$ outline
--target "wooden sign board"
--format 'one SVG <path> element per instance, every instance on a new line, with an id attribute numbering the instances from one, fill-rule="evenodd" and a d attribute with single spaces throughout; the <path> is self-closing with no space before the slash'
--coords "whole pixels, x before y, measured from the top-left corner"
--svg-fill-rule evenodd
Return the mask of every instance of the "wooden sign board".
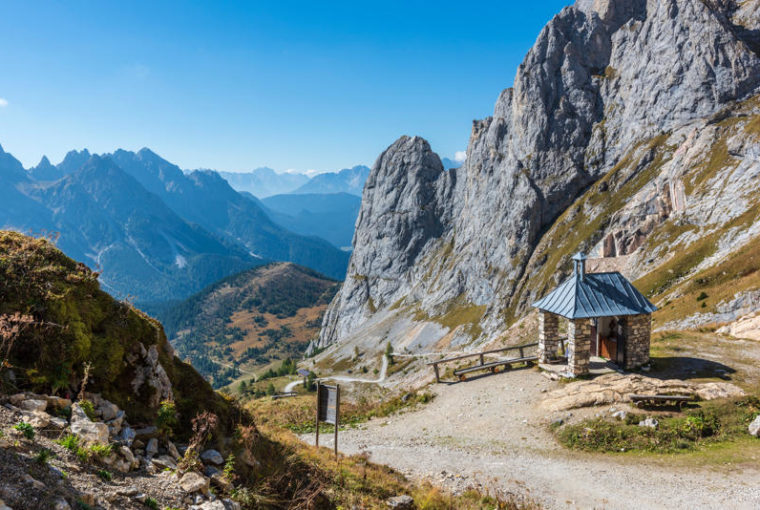
<path id="1" fill-rule="evenodd" d="M 318 391 L 318 405 L 319 421 L 335 425 L 337 423 L 338 387 L 336 386 L 331 386 L 321 385 L 321 391 Z"/>
<path id="2" fill-rule="evenodd" d="M 334 445 L 334 451 L 337 458 L 338 452 L 339 409 L 340 405 L 340 388 L 338 385 L 332 386 L 324 385 L 318 382 L 317 389 L 316 435 L 316 446 L 319 447 L 319 430 L 320 422 L 322 422 L 334 425 L 334 434 L 335 438 Z"/>

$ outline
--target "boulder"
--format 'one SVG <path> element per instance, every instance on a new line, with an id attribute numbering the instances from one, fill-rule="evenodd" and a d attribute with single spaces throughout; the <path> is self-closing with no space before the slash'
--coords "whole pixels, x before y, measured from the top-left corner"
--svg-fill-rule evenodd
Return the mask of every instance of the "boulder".
<path id="1" fill-rule="evenodd" d="M 120 409 L 116 405 L 109 401 L 101 398 L 98 409 L 104 421 L 108 421 L 112 420 L 116 418 L 120 412 Z"/>
<path id="2" fill-rule="evenodd" d="M 638 426 L 642 427 L 646 427 L 654 429 L 657 429 L 659 424 L 658 420 L 654 418 L 649 417 L 644 420 L 639 422 Z"/>
<path id="3" fill-rule="evenodd" d="M 698 383 L 676 379 L 663 380 L 638 374 L 621 374 L 615 373 L 600 376 L 590 380 L 572 382 L 546 394 L 541 404 L 543 408 L 553 412 L 577 408 L 596 406 L 630 401 L 630 394 L 674 394 L 696 396 L 704 400 L 743 396 L 744 392 L 738 387 L 730 383 L 722 382 Z"/>
<path id="4" fill-rule="evenodd" d="M 43 411 L 22 411 L 23 420 L 31 425 L 35 428 L 45 428 L 50 424 L 51 416 Z"/>
<path id="5" fill-rule="evenodd" d="M 65 499 L 61 497 L 57 497 L 53 502 L 53 510 L 70 510 L 71 507 Z"/>
<path id="6" fill-rule="evenodd" d="M 241 510 L 242 506 L 238 503 L 229 499 L 217 499 L 213 501 L 208 501 L 200 502 L 196 504 L 189 507 L 189 510 Z"/>
<path id="7" fill-rule="evenodd" d="M 77 436 L 86 443 L 94 443 L 107 444 L 109 439 L 109 430 L 107 424 L 93 422 L 88 418 L 86 414 L 77 403 L 72 405 L 71 432 Z"/>
<path id="8" fill-rule="evenodd" d="M 131 446 L 135 439 L 136 435 L 135 431 L 131 427 L 127 426 L 122 428 L 117 437 L 116 440 L 126 445 L 127 446 Z"/>
<path id="9" fill-rule="evenodd" d="M 71 421 L 72 423 L 79 420 L 86 420 L 90 421 L 90 419 L 82 408 L 79 403 L 73 403 L 71 409 Z"/>
<path id="10" fill-rule="evenodd" d="M 120 433 L 125 417 L 125 411 L 119 410 L 114 418 L 109 420 L 106 422 L 109 428 L 110 432 L 112 436 L 116 436 Z"/>
<path id="11" fill-rule="evenodd" d="M 193 505 L 188 508 L 191 510 L 227 510 L 227 508 L 221 500 L 216 500 L 214 501 L 206 501 L 199 504 Z"/>
<path id="12" fill-rule="evenodd" d="M 758 437 L 760 434 L 760 415 L 758 415 L 750 424 L 748 428 L 749 433 L 754 437 Z"/>
<path id="13" fill-rule="evenodd" d="M 45 411 L 47 407 L 47 401 L 43 399 L 27 399 L 20 402 L 19 406 L 22 410 L 31 411 Z"/>
<path id="14" fill-rule="evenodd" d="M 56 396 L 47 395 L 43 397 L 45 398 L 49 406 L 58 409 L 64 409 L 72 405 L 72 401 L 69 399 Z"/>
<path id="15" fill-rule="evenodd" d="M 128 462 L 131 468 L 136 468 L 139 464 L 139 463 L 130 449 L 126 446 L 121 445 L 118 449 L 118 451 L 122 456 L 126 462 Z"/>
<path id="16" fill-rule="evenodd" d="M 612 417 L 621 421 L 625 420 L 627 416 L 627 412 L 623 410 L 620 410 L 613 413 L 612 412 Z"/>
<path id="17" fill-rule="evenodd" d="M 180 456 L 179 452 L 174 444 L 171 440 L 167 440 L 166 443 L 167 450 L 172 457 L 177 461 L 181 459 L 181 454 Z"/>
<path id="18" fill-rule="evenodd" d="M 209 490 L 209 479 L 198 473 L 190 471 L 184 474 L 179 481 L 180 487 L 186 492 L 191 493 L 200 492 L 204 494 L 207 494 Z"/>
<path id="19" fill-rule="evenodd" d="M 152 462 L 157 468 L 161 470 L 166 469 L 171 469 L 173 470 L 177 468 L 177 466 L 173 458 L 167 455 L 160 455 L 160 456 L 152 458 Z"/>
<path id="20" fill-rule="evenodd" d="M 32 485 L 36 490 L 40 491 L 46 489 L 46 485 L 42 482 L 36 479 L 28 474 L 23 474 L 22 478 L 25 484 Z"/>
<path id="21" fill-rule="evenodd" d="M 58 429 L 63 429 L 67 426 L 68 422 L 63 418 L 55 417 L 51 417 L 50 420 L 50 424 L 54 427 Z"/>
<path id="22" fill-rule="evenodd" d="M 158 452 L 158 440 L 155 438 L 153 438 L 148 441 L 145 451 L 146 455 L 150 457 L 156 455 Z"/>
<path id="23" fill-rule="evenodd" d="M 135 435 L 133 438 L 143 440 L 152 438 L 158 436 L 158 431 L 157 427 L 153 426 L 149 426 L 141 428 L 133 430 Z"/>
<path id="24" fill-rule="evenodd" d="M 397 510 L 410 510 L 414 508 L 414 503 L 413 498 L 407 495 L 399 495 L 401 496 L 390 497 L 386 502 L 387 506 L 392 509 Z"/>
<path id="25" fill-rule="evenodd" d="M 21 402 L 28 399 L 36 397 L 36 395 L 28 393 L 23 392 L 11 395 L 8 398 L 11 404 L 15 406 L 20 406 Z"/>
<path id="26" fill-rule="evenodd" d="M 218 487 L 224 491 L 228 491 L 233 488 L 233 484 L 225 477 L 223 473 L 219 472 L 215 472 L 210 477 L 211 483 Z"/>
<path id="27" fill-rule="evenodd" d="M 210 478 L 213 477 L 214 474 L 221 473 L 221 471 L 215 467 L 213 466 L 208 465 L 204 467 L 204 472 L 203 470 L 204 475 Z"/>
<path id="28" fill-rule="evenodd" d="M 120 459 L 116 459 L 113 463 L 113 468 L 122 473 L 128 473 L 132 468 L 132 464 L 125 460 Z"/>
<path id="29" fill-rule="evenodd" d="M 209 449 L 201 453 L 200 457 L 203 462 L 209 464 L 221 465 L 224 464 L 224 459 L 222 455 L 217 450 Z"/>

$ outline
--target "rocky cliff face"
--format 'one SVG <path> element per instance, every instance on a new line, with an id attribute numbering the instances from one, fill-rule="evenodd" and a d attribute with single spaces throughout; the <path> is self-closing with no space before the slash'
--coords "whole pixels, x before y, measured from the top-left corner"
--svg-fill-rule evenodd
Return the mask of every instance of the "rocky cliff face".
<path id="1" fill-rule="evenodd" d="M 615 256 L 632 254 L 677 211 L 687 209 L 690 198 L 709 178 L 690 187 L 679 170 L 702 170 L 721 137 L 719 123 L 754 114 L 752 105 L 736 103 L 751 96 L 760 84 L 757 2 L 674 0 L 582 0 L 563 10 L 546 25 L 518 70 L 514 86 L 500 93 L 492 117 L 474 122 L 464 167 L 445 171 L 424 139 L 401 137 L 378 158 L 366 183 L 347 279 L 327 313 L 318 345 L 322 347 L 365 334 L 377 315 L 414 317 L 415 322 L 439 322 L 455 332 L 447 340 L 456 343 L 491 339 L 503 333 L 510 322 L 525 311 L 531 299 L 551 286 L 565 267 L 562 257 L 577 247 Z M 378 334 L 378 338 L 410 343 L 414 335 L 407 331 Z M 691 164 L 679 169 L 679 158 L 691 150 Z M 751 156 L 757 145 L 750 144 L 736 160 Z M 589 202 L 577 211 L 579 198 L 590 194 Z M 739 121 L 728 128 L 745 129 Z M 468 322 L 479 327 L 458 328 Z"/>

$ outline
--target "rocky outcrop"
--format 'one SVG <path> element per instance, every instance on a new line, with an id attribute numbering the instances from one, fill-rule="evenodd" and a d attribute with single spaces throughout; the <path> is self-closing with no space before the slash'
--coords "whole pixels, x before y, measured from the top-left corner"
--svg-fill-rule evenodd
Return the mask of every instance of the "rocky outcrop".
<path id="1" fill-rule="evenodd" d="M 136 395 L 141 395 L 141 393 L 149 398 L 149 407 L 157 408 L 161 400 L 173 400 L 173 395 L 171 382 L 165 370 L 159 361 L 158 351 L 156 345 L 151 345 L 147 350 L 141 342 L 139 345 L 139 353 L 133 353 L 127 357 L 127 361 L 135 367 L 135 376 L 131 383 L 132 388 Z M 143 389 L 144 385 L 148 387 Z"/>
<path id="2" fill-rule="evenodd" d="M 663 158 L 673 156 L 669 143 L 685 143 L 691 123 L 700 123 L 707 137 L 716 114 L 755 91 L 760 83 L 760 59 L 752 47 L 753 22 L 746 22 L 740 30 L 737 20 L 752 10 L 729 3 L 682 0 L 582 0 L 558 13 L 544 28 L 518 70 L 513 87 L 500 93 L 492 117 L 474 122 L 464 166 L 444 172 L 423 139 L 403 137 L 388 148 L 375 163 L 366 185 L 346 281 L 326 314 L 318 347 L 360 336 L 363 326 L 380 310 L 419 318 L 462 317 L 455 310 L 465 307 L 484 307 L 479 329 L 458 330 L 454 320 L 441 321 L 464 341 L 493 339 L 503 332 L 510 318 L 526 310 L 532 298 L 554 283 L 561 272 L 534 278 L 550 260 L 550 252 L 536 247 L 553 245 L 547 234 L 556 223 L 574 217 L 579 228 L 557 235 L 579 247 L 590 248 L 608 234 L 606 254 L 625 255 L 635 252 L 661 223 L 685 207 L 686 193 L 683 180 L 662 178 L 639 198 L 640 207 L 620 213 L 614 222 L 608 219 L 615 210 L 601 208 L 575 209 L 570 206 L 597 181 L 599 193 L 635 195 L 662 170 Z M 409 332 L 399 331 L 393 341 Z M 624 196 L 618 209 L 631 197 Z"/>
<path id="3" fill-rule="evenodd" d="M 542 407 L 550 411 L 560 411 L 578 408 L 596 406 L 620 402 L 631 402 L 630 396 L 634 394 L 650 395 L 654 394 L 691 396 L 697 399 L 706 400 L 739 397 L 744 396 L 744 391 L 735 385 L 727 382 L 694 383 L 678 379 L 664 380 L 639 375 L 607 374 L 596 378 L 590 381 L 582 381 L 570 383 L 557 390 L 548 393 L 541 403 Z"/>

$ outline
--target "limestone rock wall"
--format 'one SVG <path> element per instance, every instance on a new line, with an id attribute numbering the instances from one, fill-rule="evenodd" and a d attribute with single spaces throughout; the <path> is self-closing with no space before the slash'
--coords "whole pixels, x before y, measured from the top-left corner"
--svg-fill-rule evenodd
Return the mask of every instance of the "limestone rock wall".
<path id="1" fill-rule="evenodd" d="M 754 91 L 760 84 L 760 59 L 752 46 L 756 31 L 753 20 L 738 26 L 734 21 L 754 11 L 733 4 L 684 0 L 583 0 L 562 10 L 545 26 L 517 71 L 514 86 L 499 94 L 493 116 L 474 122 L 464 166 L 446 172 L 424 139 L 401 137 L 377 159 L 365 187 L 347 277 L 325 316 L 318 347 L 361 337 L 363 327 L 379 310 L 410 316 L 436 318 L 464 306 L 484 306 L 476 339 L 457 332 L 452 344 L 491 340 L 505 331 L 507 309 L 525 312 L 538 289 L 529 290 L 531 277 L 543 267 L 547 258 L 535 250 L 548 229 L 560 216 L 573 213 L 572 203 L 604 175 L 622 164 L 627 153 L 661 133 L 682 130 L 692 122 L 701 122 Z M 656 224 L 684 204 L 683 193 L 665 197 L 658 191 L 618 221 L 620 234 L 608 240 L 609 252 L 620 256 L 635 251 Z M 657 153 L 643 148 L 639 165 L 631 165 L 629 180 L 653 164 Z"/>
<path id="2" fill-rule="evenodd" d="M 626 317 L 624 329 L 624 336 L 626 344 L 625 369 L 631 369 L 636 368 L 649 363 L 650 353 L 651 325 L 651 315 L 642 314 Z"/>

